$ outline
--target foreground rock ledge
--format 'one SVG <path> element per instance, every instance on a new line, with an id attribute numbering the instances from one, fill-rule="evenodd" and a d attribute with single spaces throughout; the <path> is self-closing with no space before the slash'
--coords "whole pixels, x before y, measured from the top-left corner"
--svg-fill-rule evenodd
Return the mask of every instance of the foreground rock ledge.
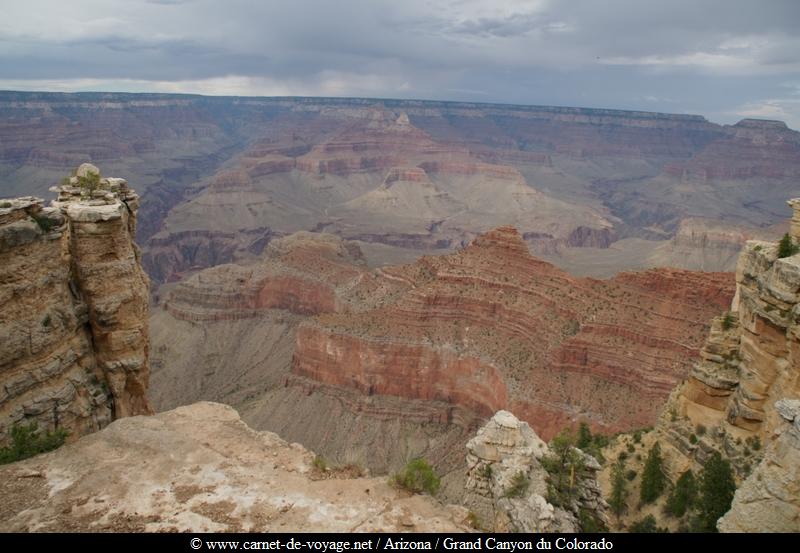
<path id="1" fill-rule="evenodd" d="M 202 402 L 149 417 L 138 416 L 117 420 L 103 430 L 83 438 L 56 451 L 0 468 L 0 531 L 183 531 L 210 532 L 227 531 L 374 532 L 385 531 L 442 532 L 465 531 L 466 509 L 441 504 L 429 496 L 411 496 L 390 487 L 384 478 L 311 480 L 313 454 L 297 444 L 289 444 L 272 433 L 254 431 L 241 421 L 235 410 L 222 404 Z"/>

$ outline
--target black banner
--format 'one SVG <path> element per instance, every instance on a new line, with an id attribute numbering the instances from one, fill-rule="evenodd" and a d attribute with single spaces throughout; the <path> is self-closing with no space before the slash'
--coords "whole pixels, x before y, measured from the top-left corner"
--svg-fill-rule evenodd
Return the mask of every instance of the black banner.
<path id="1" fill-rule="evenodd" d="M 745 547 L 751 545 L 760 549 L 785 542 L 785 536 L 778 534 L 745 535 L 697 534 L 581 534 L 577 535 L 559 534 L 322 534 L 284 533 L 280 534 L 3 534 L 0 538 L 4 551 L 15 551 L 25 548 L 63 548 L 100 549 L 118 551 L 142 551 L 146 549 L 169 552 L 246 551 L 275 551 L 329 553 L 340 553 L 354 551 L 493 551 L 508 553 L 528 551 L 639 551 L 643 548 L 724 547 Z"/>

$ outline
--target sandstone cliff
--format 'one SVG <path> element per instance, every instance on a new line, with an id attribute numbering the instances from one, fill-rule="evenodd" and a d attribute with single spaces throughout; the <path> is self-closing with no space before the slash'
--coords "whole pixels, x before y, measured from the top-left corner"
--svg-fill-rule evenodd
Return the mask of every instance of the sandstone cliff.
<path id="1" fill-rule="evenodd" d="M 510 408 L 547 438 L 577 420 L 586 420 L 598 429 L 618 431 L 652 424 L 671 390 L 686 374 L 707 330 L 703 318 L 721 312 L 729 303 L 733 285 L 728 275 L 667 270 L 627 273 L 606 281 L 577 279 L 531 256 L 519 234 L 513 228 L 501 228 L 477 238 L 470 246 L 452 255 L 424 258 L 412 265 L 382 269 L 352 288 L 350 298 L 373 298 L 367 302 L 354 300 L 350 310 L 322 314 L 298 327 L 292 371 L 298 375 L 335 386 L 355 389 L 366 395 L 380 394 L 453 403 L 487 416 L 500 409 Z M 379 281 L 389 282 L 395 290 L 389 295 Z"/>
<path id="2" fill-rule="evenodd" d="M 794 422 L 797 400 L 800 396 L 800 335 L 797 314 L 800 303 L 800 254 L 780 256 L 777 242 L 749 241 L 739 258 L 736 276 L 736 293 L 729 313 L 715 318 L 705 344 L 686 381 L 674 391 L 650 439 L 660 441 L 664 450 L 665 468 L 673 482 L 687 469 L 698 472 L 713 452 L 720 452 L 732 464 L 737 482 L 744 482 L 737 494 L 732 509 L 718 526 L 724 531 L 761 530 L 800 531 L 800 507 L 796 500 L 797 465 L 800 459 Z M 790 231 L 795 242 L 800 238 L 796 225 Z M 797 211 L 800 203 L 793 199 L 789 204 Z"/>
<path id="3" fill-rule="evenodd" d="M 299 445 L 286 442 L 273 433 L 252 431 L 229 406 L 211 403 L 200 403 L 148 417 L 131 417 L 115 421 L 106 428 L 51 453 L 0 468 L 0 491 L 5 503 L 0 509 L 0 532 L 65 531 L 159 532 L 164 531 L 219 532 L 223 531 L 256 532 L 454 532 L 467 530 L 465 508 L 443 505 L 428 496 L 412 496 L 389 487 L 385 478 L 353 478 L 314 468 L 314 455 Z"/>
<path id="4" fill-rule="evenodd" d="M 101 179 L 93 191 L 77 186 L 78 178 L 99 170 L 88 164 L 81 166 L 71 182 L 57 188 L 60 197 L 47 208 L 42 200 L 34 198 L 0 200 L 0 296 L 3 306 L 0 317 L 0 441 L 4 441 L 12 425 L 36 420 L 42 428 L 65 428 L 76 436 L 97 430 L 115 418 L 151 412 L 145 396 L 148 379 L 148 304 L 147 281 L 139 262 L 139 253 L 133 239 L 139 198 L 122 179 Z"/>

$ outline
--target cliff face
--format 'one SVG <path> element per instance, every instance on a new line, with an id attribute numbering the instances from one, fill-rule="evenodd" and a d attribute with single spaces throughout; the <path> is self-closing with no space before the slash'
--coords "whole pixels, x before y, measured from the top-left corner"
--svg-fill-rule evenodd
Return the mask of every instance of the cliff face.
<path id="1" fill-rule="evenodd" d="M 503 227 L 482 236 L 456 255 L 423 258 L 413 265 L 380 269 L 378 276 L 394 285 L 394 293 L 387 295 L 383 287 L 372 305 L 338 313 L 322 314 L 298 327 L 292 372 L 320 382 L 355 389 L 365 394 L 385 394 L 409 398 L 451 402 L 486 415 L 503 408 L 511 408 L 548 438 L 575 419 L 586 419 L 599 429 L 620 430 L 651 424 L 669 393 L 684 376 L 698 350 L 706 329 L 701 317 L 721 312 L 733 293 L 727 275 L 666 271 L 627 273 L 607 281 L 577 279 L 531 256 L 516 230 Z M 352 289 L 351 297 L 376 298 L 372 279 Z"/>
<path id="2" fill-rule="evenodd" d="M 748 241 L 739 258 L 736 275 L 736 292 L 729 314 L 715 318 L 698 362 L 693 366 L 686 381 L 672 395 L 656 428 L 656 437 L 665 447 L 666 470 L 674 480 L 687 469 L 699 470 L 713 452 L 718 451 L 731 462 L 738 483 L 744 481 L 736 496 L 732 510 L 720 524 L 720 529 L 734 531 L 751 529 L 793 531 L 800 529 L 800 508 L 796 500 L 796 482 L 799 453 L 795 427 L 795 405 L 800 395 L 800 333 L 797 316 L 800 299 L 800 254 L 779 257 L 777 242 Z M 759 509 L 776 509 L 769 522 L 755 514 Z M 800 237 L 794 225 L 790 231 L 796 243 Z M 793 199 L 789 204 L 797 210 L 800 203 Z"/>
<path id="3" fill-rule="evenodd" d="M 59 196 L 52 207 L 43 207 L 43 201 L 32 197 L 0 201 L 0 295 L 3 307 L 0 317 L 0 441 L 6 438 L 11 425 L 34 420 L 47 428 L 65 428 L 77 436 L 99 429 L 118 417 L 151 412 L 145 397 L 149 372 L 147 325 L 148 308 L 147 281 L 139 263 L 139 253 L 133 241 L 138 197 L 122 179 L 103 179 L 95 192 L 82 191 L 75 176 L 72 183 L 58 188 Z M 85 165 L 78 170 L 81 176 L 97 168 Z"/>
<path id="4" fill-rule="evenodd" d="M 718 527 L 721 532 L 800 532 L 800 399 L 776 401 L 776 409 L 783 419 L 779 427 L 775 429 L 777 436 L 767 448 L 762 461 L 736 492 L 730 511 L 719 520 Z"/>

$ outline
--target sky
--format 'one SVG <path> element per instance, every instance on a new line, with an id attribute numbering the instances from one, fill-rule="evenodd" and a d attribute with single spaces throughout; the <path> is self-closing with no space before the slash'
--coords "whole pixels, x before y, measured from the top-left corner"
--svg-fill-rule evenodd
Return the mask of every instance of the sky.
<path id="1" fill-rule="evenodd" d="M 487 0 L 24 0 L 0 0 L 0 90 L 173 92 L 225 95 L 285 96 L 290 95 L 401 98 L 594 107 L 700 114 L 717 123 L 733 123 L 744 117 L 779 119 L 800 130 L 800 0 Z"/>

